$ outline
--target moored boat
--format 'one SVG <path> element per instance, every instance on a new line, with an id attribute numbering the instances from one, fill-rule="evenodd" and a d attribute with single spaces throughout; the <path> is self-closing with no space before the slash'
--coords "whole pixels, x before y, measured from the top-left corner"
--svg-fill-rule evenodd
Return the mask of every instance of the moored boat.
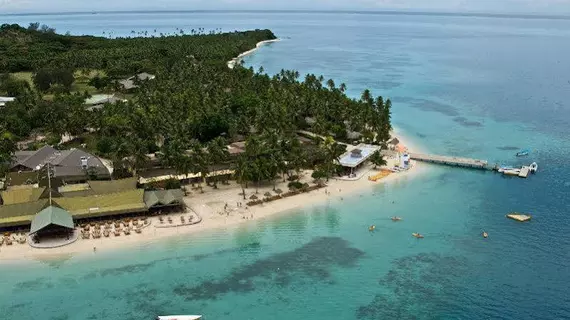
<path id="1" fill-rule="evenodd" d="M 424 238 L 424 236 L 419 233 L 412 233 L 412 236 L 416 238 Z"/>
<path id="2" fill-rule="evenodd" d="M 370 232 L 375 231 L 375 225 L 371 225 L 369 228 L 369 231 L 372 231 Z"/>
<path id="3" fill-rule="evenodd" d="M 202 320 L 202 315 L 170 315 L 166 316 L 159 316 L 155 319 L 158 320 Z"/>
<path id="4" fill-rule="evenodd" d="M 399 221 L 403 219 L 400 217 L 394 216 L 390 218 L 392 219 L 390 220 L 397 222 L 395 221 Z"/>
<path id="5" fill-rule="evenodd" d="M 525 149 L 526 150 L 522 150 L 516 153 L 517 158 L 518 157 L 525 156 L 529 155 L 530 151 Z"/>
<path id="6" fill-rule="evenodd" d="M 508 175 L 518 176 L 520 174 L 521 170 L 522 169 L 507 169 L 503 171 L 503 174 Z"/>
<path id="7" fill-rule="evenodd" d="M 482 233 L 483 238 L 488 238 L 488 233 L 484 231 Z"/>
<path id="8" fill-rule="evenodd" d="M 511 170 L 515 169 L 514 167 L 510 166 L 501 166 L 497 171 L 500 173 L 505 173 L 503 172 L 507 170 Z"/>
<path id="9" fill-rule="evenodd" d="M 534 162 L 529 166 L 530 172 L 535 173 L 537 172 L 538 166 L 536 162 Z"/>

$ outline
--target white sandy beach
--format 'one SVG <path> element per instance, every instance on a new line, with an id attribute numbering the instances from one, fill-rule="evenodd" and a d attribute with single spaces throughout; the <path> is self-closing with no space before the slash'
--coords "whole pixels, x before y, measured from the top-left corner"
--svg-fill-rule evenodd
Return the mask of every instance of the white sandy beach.
<path id="1" fill-rule="evenodd" d="M 244 57 L 251 54 L 257 50 L 264 45 L 267 44 L 280 41 L 280 39 L 271 39 L 273 40 L 268 40 L 262 41 L 257 43 L 255 48 L 252 49 L 244 52 L 238 55 L 238 56 L 227 62 L 228 68 L 233 69 L 236 64 L 237 63 Z"/>
<path id="2" fill-rule="evenodd" d="M 402 179 L 409 179 L 424 171 L 426 167 L 415 163 L 412 169 L 404 172 L 394 173 L 376 182 L 369 181 L 368 176 L 377 172 L 371 166 L 365 167 L 366 172 L 361 172 L 362 178 L 355 181 L 348 181 L 331 179 L 324 188 L 263 204 L 247 208 L 245 204 L 256 191 L 251 185 L 246 191 L 247 200 L 243 200 L 240 186 L 233 181 L 228 185 L 219 185 L 219 190 L 204 186 L 204 193 L 194 192 L 184 199 L 188 209 L 187 217 L 192 210 L 202 216 L 202 221 L 195 225 L 166 228 L 155 228 L 161 224 L 156 216 L 151 218 L 151 225 L 143 230 L 141 234 L 122 235 L 118 238 L 112 235 L 108 238 L 92 239 L 81 239 L 67 246 L 50 249 L 35 249 L 26 244 L 15 244 L 11 246 L 1 246 L 0 251 L 0 263 L 13 262 L 32 259 L 37 260 L 55 258 L 60 255 L 93 254 L 94 246 L 99 253 L 131 246 L 144 246 L 171 237 L 195 236 L 200 233 L 218 229 L 230 229 L 244 225 L 255 225 L 257 221 L 289 212 L 295 212 L 294 209 L 309 208 L 316 205 L 320 205 L 328 201 L 339 201 L 343 198 L 347 199 L 356 193 L 364 191 L 376 184 L 383 183 L 390 183 Z M 257 195 L 262 199 L 265 192 L 272 192 L 273 185 L 263 185 L 259 190 Z M 311 182 L 310 171 L 305 171 L 302 181 Z M 276 187 L 287 191 L 287 184 L 280 181 Z M 172 215 L 173 221 L 180 221 L 180 214 Z M 224 212 L 224 207 L 227 202 L 229 214 Z M 237 207 L 238 202 L 244 203 L 242 207 Z M 409 149 L 414 150 L 410 145 Z"/>
<path id="3" fill-rule="evenodd" d="M 174 222 L 180 221 L 180 215 L 188 216 L 193 212 L 197 213 L 202 219 L 200 223 L 192 225 L 168 228 L 159 228 L 155 227 L 162 225 L 157 217 L 150 218 L 151 225 L 145 228 L 141 234 L 122 235 L 118 237 L 112 235 L 108 238 L 92 239 L 80 239 L 70 245 L 51 249 L 41 249 L 33 248 L 26 244 L 16 244 L 0 247 L 0 263 L 6 263 L 30 260 L 39 260 L 56 258 L 61 255 L 67 256 L 72 255 L 93 254 L 96 247 L 96 252 L 104 252 L 132 246 L 144 246 L 171 237 L 194 236 L 199 233 L 223 228 L 228 229 L 248 224 L 255 225 L 257 221 L 289 212 L 295 212 L 294 209 L 307 208 L 325 203 L 330 200 L 338 201 L 344 198 L 348 199 L 351 195 L 367 189 L 378 183 L 391 183 L 400 179 L 409 179 L 424 171 L 427 167 L 414 163 L 412 169 L 404 172 L 394 173 L 376 182 L 369 181 L 367 177 L 378 171 L 369 166 L 360 170 L 361 179 L 351 181 L 331 179 L 324 188 L 282 199 L 247 208 L 246 205 L 251 195 L 255 194 L 255 188 L 251 185 L 246 191 L 246 201 L 241 194 L 241 187 L 233 181 L 228 185 L 219 184 L 219 189 L 204 187 L 204 193 L 193 192 L 183 199 L 187 206 L 187 213 L 171 215 Z M 228 62 L 228 67 L 233 68 L 241 58 L 252 53 L 265 44 L 278 41 L 279 39 L 258 42 L 255 48 L 245 52 Z M 399 129 L 394 129 L 394 133 L 409 150 L 425 151 L 409 142 Z M 259 188 L 257 196 L 262 199 L 265 192 L 270 192 L 274 194 L 272 185 L 264 185 Z M 311 171 L 304 171 L 302 181 L 312 183 Z M 287 182 L 280 181 L 276 187 L 282 190 L 288 190 Z M 388 167 L 392 167 L 395 160 L 390 160 Z M 227 203 L 229 214 L 224 212 L 224 208 Z M 236 206 L 238 202 L 242 203 L 241 207 Z"/>

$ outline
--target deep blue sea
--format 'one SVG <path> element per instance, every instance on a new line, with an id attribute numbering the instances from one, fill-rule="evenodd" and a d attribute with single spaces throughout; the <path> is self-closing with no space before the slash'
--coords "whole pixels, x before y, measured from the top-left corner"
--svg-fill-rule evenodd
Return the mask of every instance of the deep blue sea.
<path id="1" fill-rule="evenodd" d="M 321 74 L 347 84 L 351 96 L 357 97 L 364 87 L 393 100 L 393 125 L 431 153 L 474 157 L 504 164 L 517 165 L 538 161 L 539 172 L 528 179 L 508 178 L 489 172 L 434 166 L 414 179 L 403 179 L 389 185 L 378 185 L 340 201 L 333 201 L 239 228 L 171 239 L 159 244 L 110 253 L 99 252 L 91 257 L 68 257 L 55 261 L 35 261 L 18 265 L 0 265 L 0 314 L 2 319 L 105 320 L 151 319 L 158 314 L 202 313 L 209 319 L 308 319 L 570 319 L 570 165 L 570 20 L 528 19 L 509 17 L 494 17 L 328 13 L 137 13 L 0 16 L 0 23 L 26 23 L 38 21 L 73 34 L 130 35 L 132 31 L 173 32 L 195 28 L 234 30 L 269 28 L 284 41 L 267 45 L 245 60 L 247 64 L 274 74 L 283 68 Z M 534 219 L 525 225 L 504 218 L 511 210 L 532 213 Z M 532 149 L 531 155 L 523 159 L 514 157 L 517 149 Z M 409 235 L 417 230 L 427 237 L 420 242 Z M 405 217 L 401 224 L 389 221 L 392 214 Z M 374 223 L 379 231 L 370 235 L 366 227 Z M 479 235 L 483 229 L 491 235 L 485 240 Z"/>

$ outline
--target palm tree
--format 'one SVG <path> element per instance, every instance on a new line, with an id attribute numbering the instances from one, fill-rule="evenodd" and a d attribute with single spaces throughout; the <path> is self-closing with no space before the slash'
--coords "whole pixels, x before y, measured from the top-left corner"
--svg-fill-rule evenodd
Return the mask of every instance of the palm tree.
<path id="1" fill-rule="evenodd" d="M 327 136 L 321 143 L 320 148 L 321 152 L 323 153 L 324 159 L 323 169 L 327 176 L 327 182 L 330 177 L 335 170 L 336 162 L 338 162 L 340 157 L 346 148 L 346 147 L 337 143 L 331 136 Z"/>
<path id="2" fill-rule="evenodd" d="M 215 165 L 223 163 L 227 161 L 229 157 L 229 152 L 226 145 L 226 140 L 222 137 L 217 137 L 212 140 L 207 144 L 208 158 L 208 162 L 211 167 L 210 171 L 213 171 L 213 168 Z M 217 181 L 218 177 L 214 175 L 213 180 L 214 184 L 214 188 L 217 188 Z"/>
<path id="3" fill-rule="evenodd" d="M 247 157 L 243 154 L 238 156 L 235 166 L 235 170 L 234 175 L 242 190 L 243 199 L 246 200 L 245 189 L 247 186 L 247 182 L 250 181 L 250 169 Z"/>
<path id="4" fill-rule="evenodd" d="M 329 90 L 333 91 L 335 88 L 335 84 L 333 80 L 331 79 L 330 78 L 327 82 L 327 87 L 328 85 Z"/>
<path id="5" fill-rule="evenodd" d="M 370 160 L 375 166 L 374 167 L 375 170 L 378 166 L 383 166 L 387 165 L 387 163 L 383 156 L 381 155 L 379 151 L 376 151 L 371 155 Z"/>
<path id="6" fill-rule="evenodd" d="M 207 182 L 207 176 L 209 172 L 207 156 L 201 144 L 197 141 L 192 141 L 190 149 L 188 150 L 189 156 L 193 165 L 193 173 L 200 173 L 202 178 L 202 183 Z M 202 188 L 202 185 L 199 186 Z"/>
<path id="7" fill-rule="evenodd" d="M 10 132 L 6 131 L 2 131 L 0 134 L 0 174 L 3 176 L 9 168 L 12 163 L 14 158 L 14 154 L 16 150 L 16 144 L 13 136 Z"/>

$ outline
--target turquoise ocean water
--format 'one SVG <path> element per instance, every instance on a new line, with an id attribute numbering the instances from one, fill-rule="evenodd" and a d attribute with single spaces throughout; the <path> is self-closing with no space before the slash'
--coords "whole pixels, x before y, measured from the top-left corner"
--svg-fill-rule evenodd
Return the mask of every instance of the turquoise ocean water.
<path id="1" fill-rule="evenodd" d="M 353 97 L 366 87 L 394 100 L 393 121 L 413 142 L 434 153 L 468 156 L 511 165 L 539 162 L 539 173 L 527 179 L 507 178 L 488 172 L 430 166 L 428 171 L 413 179 L 404 179 L 386 186 L 380 184 L 340 201 L 335 200 L 279 217 L 237 228 L 175 238 L 157 244 L 115 252 L 14 265 L 0 265 L 0 314 L 2 319 L 151 319 L 158 314 L 202 313 L 214 319 L 570 319 L 570 237 L 570 165 L 570 20 L 526 19 L 507 17 L 326 13 L 137 13 L 0 16 L 0 22 L 23 23 L 38 21 L 74 34 L 102 34 L 129 35 L 131 31 L 176 32 L 175 28 L 236 29 L 269 28 L 284 40 L 265 47 L 246 59 L 246 64 L 273 74 L 282 68 L 317 73 L 346 83 Z M 503 215 L 514 210 L 532 213 L 535 219 L 527 224 L 517 224 Z M 521 148 L 532 149 L 531 156 L 522 160 L 513 156 Z M 410 236 L 416 230 L 427 237 L 420 242 Z M 392 214 L 405 217 L 400 224 L 390 221 Z M 372 235 L 366 229 L 372 223 L 379 229 Z M 480 231 L 490 232 L 487 240 L 481 239 Z"/>

